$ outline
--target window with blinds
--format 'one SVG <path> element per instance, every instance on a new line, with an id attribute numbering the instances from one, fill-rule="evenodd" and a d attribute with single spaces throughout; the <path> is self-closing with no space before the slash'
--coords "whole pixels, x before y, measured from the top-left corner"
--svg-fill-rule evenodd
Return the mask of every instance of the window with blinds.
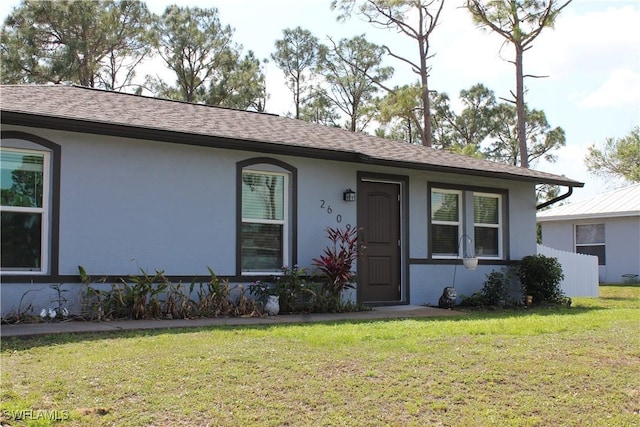
<path id="1" fill-rule="evenodd" d="M 431 248 L 433 256 L 449 257 L 453 257 L 457 256 L 458 250 L 458 240 L 461 233 L 461 191 L 434 189 L 431 193 Z"/>
<path id="2" fill-rule="evenodd" d="M 474 193 L 473 197 L 474 217 L 474 232 L 475 252 L 477 257 L 497 257 L 501 256 L 501 209 L 501 199 L 500 195 L 478 193 Z"/>
<path id="3" fill-rule="evenodd" d="M 286 263 L 287 256 L 286 245 L 288 231 L 287 216 L 287 197 L 288 175 L 280 173 L 257 171 L 242 171 L 242 215 L 241 246 L 241 264 L 243 273 L 268 273 L 280 271 Z"/>
<path id="4" fill-rule="evenodd" d="M 462 188 L 430 188 L 430 216 L 429 220 L 430 240 L 430 256 L 434 258 L 452 258 L 463 257 L 465 249 L 460 243 L 464 235 L 470 237 L 473 243 L 472 247 L 477 258 L 503 258 L 503 239 L 504 216 L 503 200 L 505 196 L 499 193 L 483 192 Z"/>

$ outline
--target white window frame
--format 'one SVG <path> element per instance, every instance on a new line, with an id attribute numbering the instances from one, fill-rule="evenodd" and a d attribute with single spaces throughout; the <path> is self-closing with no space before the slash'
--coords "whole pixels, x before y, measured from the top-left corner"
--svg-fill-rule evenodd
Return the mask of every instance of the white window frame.
<path id="1" fill-rule="evenodd" d="M 283 226 L 282 237 L 282 265 L 273 270 L 255 271 L 249 271 L 242 269 L 241 274 L 245 276 L 277 275 L 282 273 L 282 267 L 289 264 L 290 255 L 289 240 L 290 217 L 289 210 L 289 194 L 290 190 L 289 179 L 289 173 L 284 172 L 268 171 L 256 169 L 249 167 L 244 167 L 241 172 L 242 176 L 246 173 L 268 175 L 272 176 L 274 175 L 283 177 L 283 220 L 259 219 L 241 217 L 242 224 L 246 223 L 263 224 L 274 224 Z M 243 207 L 243 201 L 241 201 L 240 206 Z M 238 243 L 242 246 L 242 241 Z"/>
<path id="2" fill-rule="evenodd" d="M 460 255 L 460 248 L 459 242 L 464 233 L 463 230 L 464 229 L 463 225 L 464 211 L 463 206 L 464 202 L 463 195 L 464 197 L 463 191 L 459 190 L 447 189 L 433 187 L 429 195 L 429 200 L 432 204 L 432 197 L 433 193 L 456 194 L 458 197 L 458 221 L 449 221 L 435 220 L 433 219 L 434 209 L 433 205 L 431 205 L 430 217 L 431 225 L 445 225 L 456 226 L 458 229 L 458 234 L 456 244 L 458 255 L 440 254 L 432 252 L 432 259 L 457 259 Z"/>
<path id="3" fill-rule="evenodd" d="M 25 155 L 43 155 L 42 207 L 30 207 L 10 206 L 0 205 L 0 211 L 5 212 L 32 213 L 37 213 L 41 214 L 41 235 L 40 268 L 37 269 L 9 268 L 4 267 L 1 271 L 17 275 L 43 275 L 49 273 L 50 221 L 50 201 L 51 181 L 50 177 L 51 163 L 51 155 L 50 151 L 16 148 L 0 147 L 2 151 L 19 153 Z"/>
<path id="4" fill-rule="evenodd" d="M 502 202 L 503 198 L 501 194 L 482 192 L 472 192 L 473 197 L 478 196 L 482 197 L 497 198 L 498 202 L 497 206 L 498 222 L 497 224 L 483 223 L 475 223 L 475 213 L 473 210 L 475 207 L 475 202 L 472 207 L 473 222 L 474 231 L 473 233 L 474 241 L 474 249 L 476 256 L 480 259 L 502 259 L 503 255 L 503 233 Z M 476 245 L 475 238 L 475 227 L 482 228 L 494 228 L 498 230 L 498 248 L 497 255 L 481 255 L 477 253 L 475 245 Z"/>

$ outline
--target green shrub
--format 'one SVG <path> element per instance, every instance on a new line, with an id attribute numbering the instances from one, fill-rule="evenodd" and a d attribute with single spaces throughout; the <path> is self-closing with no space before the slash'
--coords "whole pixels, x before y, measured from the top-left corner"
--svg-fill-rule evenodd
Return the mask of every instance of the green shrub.
<path id="1" fill-rule="evenodd" d="M 275 279 L 275 295 L 279 295 L 280 312 L 289 312 L 312 311 L 311 308 L 317 296 L 317 293 L 312 282 L 306 279 L 307 275 L 305 269 L 294 265 L 294 268 L 283 267 L 283 274 Z"/>
<path id="2" fill-rule="evenodd" d="M 278 296 L 280 311 L 282 313 L 307 312 L 314 311 L 313 308 L 320 293 L 317 285 L 307 278 L 305 269 L 296 265 L 292 268 L 284 266 L 280 275 L 271 277 L 268 281 L 258 281 L 249 286 L 249 291 L 262 306 L 270 295 Z"/>
<path id="3" fill-rule="evenodd" d="M 519 264 L 516 273 L 520 280 L 523 294 L 533 296 L 533 303 L 537 305 L 542 304 L 570 304 L 570 299 L 565 297 L 560 287 L 560 283 L 564 278 L 561 265 L 556 258 L 539 255 L 531 255 L 523 258 Z"/>
<path id="4" fill-rule="evenodd" d="M 461 300 L 460 305 L 462 307 L 483 307 L 486 305 L 486 301 L 484 297 L 481 292 L 476 292 L 471 295 L 472 296 L 460 295 Z"/>
<path id="5" fill-rule="evenodd" d="M 273 295 L 279 298 L 280 313 L 321 313 L 363 311 L 370 309 L 362 304 L 349 301 L 345 302 L 328 292 L 325 281 L 317 280 L 316 276 L 308 276 L 305 269 L 297 266 L 291 268 L 284 266 L 281 275 L 272 277 L 267 281 L 259 281 L 249 285 L 249 291 L 262 306 L 266 302 L 268 296 Z"/>
<path id="6" fill-rule="evenodd" d="M 462 296 L 461 305 L 469 307 L 481 307 L 485 306 L 500 307 L 504 307 L 509 304 L 510 300 L 509 291 L 509 277 L 504 271 L 493 271 L 487 275 L 482 290 L 471 295 L 470 297 Z"/>
<path id="7" fill-rule="evenodd" d="M 497 271 L 493 271 L 487 275 L 482 289 L 482 293 L 487 305 L 502 307 L 506 305 L 510 299 L 509 294 L 509 279 L 504 272 Z"/>
<path id="8" fill-rule="evenodd" d="M 196 283 L 195 277 L 188 288 L 180 283 L 176 285 L 170 282 L 160 270 L 154 276 L 141 269 L 141 275 L 118 279 L 109 290 L 96 289 L 93 285 L 93 280 L 87 273 L 83 267 L 79 266 L 81 281 L 85 286 L 83 294 L 83 317 L 88 320 L 128 319 L 169 318 L 217 317 L 257 315 L 257 311 L 255 301 L 247 297 L 245 288 L 241 285 L 232 286 L 228 280 L 220 280 L 209 266 L 210 280 L 203 283 Z M 196 299 L 190 297 L 195 291 Z M 100 282 L 106 282 L 106 278 Z"/>

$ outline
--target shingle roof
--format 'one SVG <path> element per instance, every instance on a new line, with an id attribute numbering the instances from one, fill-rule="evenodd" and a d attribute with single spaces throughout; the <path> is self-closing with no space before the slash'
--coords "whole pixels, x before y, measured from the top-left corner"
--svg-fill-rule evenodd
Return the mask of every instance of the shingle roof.
<path id="1" fill-rule="evenodd" d="M 544 211 L 539 212 L 537 215 L 538 222 L 552 221 L 574 219 L 603 218 L 630 216 L 640 216 L 640 183 L 601 194 L 589 199 L 560 206 Z"/>
<path id="2" fill-rule="evenodd" d="M 137 138 L 238 149 L 315 157 L 426 170 L 444 171 L 473 175 L 506 178 L 533 182 L 582 187 L 583 183 L 558 175 L 454 154 L 446 151 L 419 146 L 274 115 L 223 108 L 65 85 L 1 85 L 0 90 L 0 107 L 3 123 L 125 136 Z"/>

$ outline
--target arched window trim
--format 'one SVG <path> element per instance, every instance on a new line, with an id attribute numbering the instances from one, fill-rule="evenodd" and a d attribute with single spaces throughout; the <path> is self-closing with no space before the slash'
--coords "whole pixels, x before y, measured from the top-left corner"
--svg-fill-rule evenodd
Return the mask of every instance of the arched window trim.
<path id="1" fill-rule="evenodd" d="M 286 251 L 288 255 L 284 262 L 290 262 L 292 266 L 297 264 L 297 168 L 287 163 L 280 160 L 267 157 L 256 157 L 237 162 L 236 167 L 236 276 L 243 276 L 254 275 L 257 273 L 243 273 L 242 262 L 242 226 L 243 222 L 242 213 L 242 177 L 244 171 L 250 170 L 266 172 L 285 173 L 288 175 L 287 183 L 288 187 L 284 190 L 288 195 L 288 212 L 287 223 L 288 235 L 286 240 L 283 244 L 288 246 Z M 269 168 L 260 167 L 260 165 L 266 165 L 275 166 L 279 171 Z M 273 274 L 274 272 L 269 271 L 264 274 Z"/>
<path id="2" fill-rule="evenodd" d="M 2 131 L 0 134 L 0 139 L 5 140 L 13 139 L 17 140 L 21 140 L 44 147 L 49 152 L 49 156 L 50 179 L 48 191 L 49 195 L 49 202 L 47 216 L 48 242 L 43 243 L 49 248 L 45 252 L 47 259 L 42 262 L 46 265 L 44 271 L 38 271 L 30 272 L 26 271 L 18 273 L 10 270 L 2 272 L 2 281 L 7 282 L 14 281 L 18 282 L 26 280 L 31 276 L 37 275 L 41 277 L 49 277 L 55 279 L 59 274 L 59 232 L 60 198 L 61 154 L 61 146 L 51 141 L 36 135 L 19 131 Z M 12 147 L 4 143 L 2 145 L 9 149 L 21 149 L 18 147 Z"/>

